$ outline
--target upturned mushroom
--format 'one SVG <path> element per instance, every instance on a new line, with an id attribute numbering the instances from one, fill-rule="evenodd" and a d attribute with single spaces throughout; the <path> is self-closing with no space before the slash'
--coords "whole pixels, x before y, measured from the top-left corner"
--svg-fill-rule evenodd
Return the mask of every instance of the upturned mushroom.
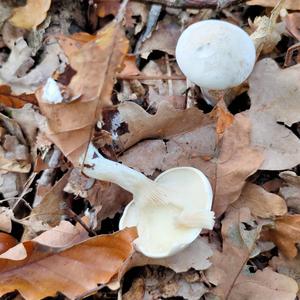
<path id="1" fill-rule="evenodd" d="M 200 87 L 205 95 L 211 90 L 223 90 L 237 86 L 246 80 L 252 71 L 256 60 L 256 52 L 254 44 L 249 35 L 239 27 L 230 23 L 218 20 L 205 20 L 193 24 L 183 31 L 177 43 L 176 50 L 176 60 L 181 70 L 188 79 Z"/>
<path id="2" fill-rule="evenodd" d="M 212 229 L 214 224 L 214 214 L 211 210 L 212 202 L 212 190 L 209 181 L 202 172 L 197 169 L 189 167 L 182 167 L 170 169 L 162 173 L 153 181 L 141 173 L 122 164 L 104 158 L 92 144 L 90 144 L 85 158 L 80 159 L 83 164 L 83 173 L 90 177 L 115 183 L 122 187 L 133 194 L 133 200 L 126 207 L 119 225 L 120 229 L 127 227 L 136 226 L 139 236 L 135 243 L 136 249 L 143 253 L 144 255 L 157 258 L 170 256 L 181 250 L 192 242 L 198 236 L 202 229 Z"/>

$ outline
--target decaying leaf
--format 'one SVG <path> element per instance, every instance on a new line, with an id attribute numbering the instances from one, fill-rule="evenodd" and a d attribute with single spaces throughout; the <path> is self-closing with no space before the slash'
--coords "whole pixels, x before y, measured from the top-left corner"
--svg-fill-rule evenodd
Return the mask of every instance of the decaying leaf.
<path id="1" fill-rule="evenodd" d="M 16 8 L 13 10 L 13 14 L 11 18 L 10 17 L 10 22 L 16 27 L 27 29 L 29 30 L 34 29 L 45 20 L 46 16 L 51 4 L 51 0 L 27 0 L 27 2 L 25 6 Z"/>
<path id="2" fill-rule="evenodd" d="M 281 274 L 283 274 L 292 278 L 298 283 L 298 291 L 297 295 L 299 298 L 300 294 L 300 257 L 298 254 L 295 258 L 291 259 L 288 259 L 282 255 L 277 256 L 273 257 L 270 263 L 270 266 L 276 271 Z"/>
<path id="3" fill-rule="evenodd" d="M 211 256 L 212 266 L 207 271 L 207 279 L 217 287 L 211 291 L 222 299 L 231 299 L 230 296 L 236 285 L 242 272 L 244 272 L 247 262 L 251 256 L 255 255 L 256 241 L 259 238 L 260 226 L 256 226 L 254 221 L 251 216 L 249 209 L 243 207 L 242 209 L 232 210 L 226 213 L 225 219 L 222 222 L 222 227 L 223 247 L 220 253 L 217 249 L 212 257 Z"/>
<path id="4" fill-rule="evenodd" d="M 266 7 L 274 7 L 278 4 L 278 0 L 249 0 L 248 2 L 247 0 L 247 5 L 258 5 Z M 284 6 L 286 9 L 293 10 L 300 10 L 300 1 L 298 0 L 286 0 L 284 4 Z"/>
<path id="5" fill-rule="evenodd" d="M 97 121 L 102 108 L 112 103 L 110 97 L 114 82 L 114 77 L 127 51 L 128 43 L 120 26 L 116 22 L 112 22 L 97 33 L 95 39 L 83 44 L 78 51 L 72 52 L 69 58 L 70 66 L 74 73 L 67 86 L 71 96 L 79 99 L 70 103 L 50 104 L 46 103 L 43 99 L 43 88 L 38 90 L 37 96 L 41 110 L 48 120 L 49 129 L 48 136 L 76 166 L 78 163 L 78 157 L 84 152 L 91 137 L 91 131 L 94 125 Z"/>
<path id="6" fill-rule="evenodd" d="M 291 209 L 296 213 L 299 214 L 300 212 L 300 176 L 297 176 L 297 174 L 291 171 L 280 172 L 280 177 L 285 181 L 286 185 L 280 188 L 280 194 L 283 196 L 287 203 L 287 206 Z"/>
<path id="7" fill-rule="evenodd" d="M 275 194 L 267 192 L 266 190 L 259 186 L 251 183 L 247 183 L 244 187 L 241 194 L 239 198 L 233 205 L 234 208 L 248 207 L 253 215 L 263 218 L 268 218 L 283 215 L 287 213 L 287 206 L 285 200 L 279 196 Z"/>
<path id="8" fill-rule="evenodd" d="M 32 209 L 31 214 L 27 223 L 26 230 L 26 236 L 35 236 L 38 232 L 35 231 L 34 224 L 39 222 L 39 221 L 52 227 L 58 225 L 62 219 L 65 214 L 65 206 L 66 206 L 65 202 L 66 198 L 63 190 L 68 180 L 69 174 L 71 172 L 68 172 L 57 182 L 54 185 L 46 194 L 38 205 Z"/>
<path id="9" fill-rule="evenodd" d="M 281 217 L 276 218 L 274 228 L 269 228 L 263 232 L 263 237 L 264 239 L 272 241 L 286 257 L 291 258 L 296 257 L 298 251 L 295 243 L 300 243 L 300 215 L 286 215 Z"/>
<path id="10" fill-rule="evenodd" d="M 32 50 L 23 38 L 19 38 L 12 49 L 8 59 L 2 66 L 0 73 L 0 85 L 4 84 L 9 85 L 13 93 L 17 95 L 25 93 L 30 94 L 34 93 L 36 89 L 48 79 L 56 70 L 63 69 L 65 64 L 65 59 L 62 51 L 55 39 L 49 38 L 44 50 L 42 61 L 35 67 L 29 71 L 29 69 L 34 65 L 34 61 L 31 57 Z"/>
<path id="11" fill-rule="evenodd" d="M 228 298 L 230 300 L 253 299 L 264 299 L 293 300 L 295 299 L 298 288 L 296 281 L 289 277 L 281 274 L 276 273 L 269 268 L 265 268 L 263 271 L 258 270 L 254 275 L 248 270 L 244 270 L 237 279 Z"/>
<path id="12" fill-rule="evenodd" d="M 11 291 L 18 290 L 25 299 L 32 300 L 37 300 L 49 296 L 53 296 L 59 291 L 66 295 L 68 298 L 73 299 L 96 288 L 98 284 L 105 284 L 109 282 L 113 276 L 117 274 L 128 257 L 132 254 L 133 250 L 131 243 L 136 237 L 136 233 L 135 229 L 127 229 L 111 235 L 104 235 L 91 238 L 73 246 L 65 248 L 52 247 L 36 241 L 27 241 L 22 244 L 23 251 L 14 247 L 0 256 L 0 292 L 1 296 Z M 33 284 L 38 284 L 38 288 L 32 288 Z"/>
<path id="13" fill-rule="evenodd" d="M 300 103 L 298 100 L 300 96 L 300 91 L 298 87 L 300 78 L 300 64 L 286 69 L 280 69 L 274 60 L 268 59 L 264 59 L 257 63 L 255 68 L 250 77 L 249 82 L 250 86 L 249 93 L 251 100 L 251 107 L 247 114 L 252 123 L 251 139 L 253 144 L 264 149 L 265 160 L 259 169 L 268 170 L 280 170 L 290 168 L 300 163 L 300 141 L 292 131 L 286 127 L 300 121 L 299 113 L 300 107 Z"/>
<path id="14" fill-rule="evenodd" d="M 197 272 L 193 271 L 177 274 L 169 269 L 159 270 L 153 266 L 151 269 L 147 267 L 145 274 L 135 279 L 129 291 L 121 297 L 124 300 L 158 300 L 167 298 L 180 297 L 189 300 L 197 300 L 208 291 Z"/>
<path id="15" fill-rule="evenodd" d="M 259 235 L 261 227 L 256 225 L 251 218 L 248 209 L 244 208 L 240 210 L 233 210 L 228 213 L 222 223 L 223 249 L 222 253 L 216 251 L 212 258 L 212 266 L 207 272 L 207 279 L 217 287 L 212 289 L 212 293 L 218 296 L 222 299 L 238 300 L 243 299 L 262 299 L 266 298 L 283 300 L 287 299 L 294 300 L 298 288 L 294 280 L 286 276 L 278 274 L 267 268 L 262 271 L 256 271 L 256 273 L 251 273 L 247 265 L 249 258 L 255 256 L 256 241 Z"/>
<path id="16" fill-rule="evenodd" d="M 157 50 L 165 52 L 171 55 L 175 56 L 175 50 L 177 41 L 181 33 L 180 27 L 176 22 L 176 18 L 164 18 L 164 20 L 158 23 L 157 29 L 152 33 L 150 38 L 149 38 L 144 42 L 139 50 L 143 58 L 147 59 L 149 55 L 153 50 Z"/>

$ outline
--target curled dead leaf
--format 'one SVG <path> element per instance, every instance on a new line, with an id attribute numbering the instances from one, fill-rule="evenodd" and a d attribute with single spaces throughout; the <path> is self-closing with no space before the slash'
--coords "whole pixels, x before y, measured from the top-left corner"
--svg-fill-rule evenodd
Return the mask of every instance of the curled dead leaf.
<path id="1" fill-rule="evenodd" d="M 127 229 L 111 235 L 96 236 L 67 248 L 55 248 L 36 241 L 27 241 L 21 244 L 24 250 L 12 248 L 0 256 L 0 296 L 17 289 L 26 300 L 37 300 L 49 296 L 53 296 L 59 291 L 64 294 L 70 299 L 74 299 L 84 293 L 91 291 L 97 287 L 97 284 L 105 284 L 109 282 L 113 276 L 117 274 L 124 263 L 130 256 L 133 251 L 132 242 L 136 237 L 136 229 Z M 39 283 L 39 289 L 32 288 L 32 283 L 36 284 Z M 19 257 L 15 255 L 19 253 Z"/>

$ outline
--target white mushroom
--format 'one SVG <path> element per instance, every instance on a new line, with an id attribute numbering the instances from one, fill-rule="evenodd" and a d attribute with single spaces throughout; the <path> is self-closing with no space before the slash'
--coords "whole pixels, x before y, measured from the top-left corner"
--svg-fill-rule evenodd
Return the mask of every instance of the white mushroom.
<path id="1" fill-rule="evenodd" d="M 253 42 L 247 33 L 237 26 L 220 20 L 205 20 L 194 24 L 188 27 L 181 35 L 178 41 L 176 49 L 176 57 L 179 67 L 188 79 L 205 90 L 222 90 L 237 86 L 247 79 L 251 72 L 254 66 L 256 57 L 256 50 Z"/>
<path id="2" fill-rule="evenodd" d="M 214 214 L 211 210 L 212 202 L 212 191 L 208 180 L 202 172 L 197 169 L 189 167 L 174 168 L 164 172 L 153 181 L 141 173 L 119 163 L 111 161 L 103 157 L 92 144 L 90 144 L 84 162 L 83 171 L 87 176 L 101 180 L 112 182 L 119 185 L 133 194 L 133 201 L 128 204 L 120 221 L 119 227 L 122 229 L 126 227 L 136 226 L 138 231 L 139 236 L 135 243 L 136 248 L 146 256 L 155 257 L 164 257 L 172 255 L 179 251 L 191 243 L 199 234 L 203 228 L 212 229 L 214 224 Z"/>

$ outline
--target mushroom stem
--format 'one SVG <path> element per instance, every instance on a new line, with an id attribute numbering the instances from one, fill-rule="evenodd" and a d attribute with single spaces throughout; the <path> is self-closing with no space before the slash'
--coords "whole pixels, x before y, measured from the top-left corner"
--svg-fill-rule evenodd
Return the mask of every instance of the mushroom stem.
<path id="1" fill-rule="evenodd" d="M 107 159 L 102 156 L 94 146 L 90 142 L 83 165 L 83 173 L 88 176 L 96 179 L 115 183 L 133 194 L 133 199 L 138 206 L 142 206 L 151 203 L 155 205 L 170 205 L 180 210 L 181 214 L 176 221 L 179 226 L 212 229 L 214 222 L 214 213 L 207 211 L 196 211 L 186 210 L 184 207 L 184 202 L 180 201 L 176 195 L 176 190 L 163 185 L 148 178 L 141 173 L 122 164 Z M 82 164 L 83 159 L 81 161 Z"/>
<path id="2" fill-rule="evenodd" d="M 128 191 L 132 193 L 135 199 L 143 199 L 145 201 L 152 201 L 156 204 L 166 204 L 170 202 L 167 194 L 162 187 L 141 173 L 122 164 L 104 158 L 94 146 L 90 142 L 84 162 L 83 173 L 88 176 L 96 179 L 111 182 L 116 184 Z"/>

